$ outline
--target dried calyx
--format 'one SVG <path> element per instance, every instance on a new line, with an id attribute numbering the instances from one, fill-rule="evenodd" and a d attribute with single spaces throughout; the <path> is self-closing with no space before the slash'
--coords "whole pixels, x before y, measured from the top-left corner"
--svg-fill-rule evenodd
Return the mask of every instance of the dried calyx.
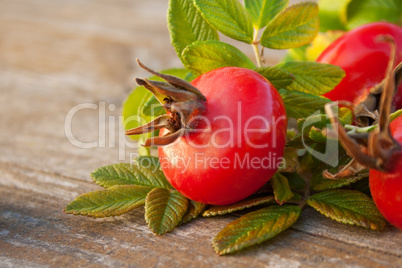
<path id="1" fill-rule="evenodd" d="M 365 110 L 367 115 L 366 122 L 369 118 L 373 119 L 373 124 L 378 124 L 377 127 L 366 135 L 366 139 L 362 142 L 363 139 L 354 139 L 346 131 L 335 115 L 333 109 L 334 106 L 346 106 L 353 107 L 351 103 L 343 101 L 327 104 L 325 109 L 343 147 L 349 155 L 353 157 L 350 163 L 340 169 L 336 174 L 332 174 L 325 170 L 322 175 L 329 179 L 333 179 L 342 178 L 353 175 L 365 169 L 375 169 L 383 171 L 390 171 L 393 167 L 393 160 L 397 155 L 401 155 L 401 146 L 395 141 L 390 132 L 389 126 L 390 122 L 390 115 L 392 107 L 392 100 L 396 90 L 402 79 L 402 62 L 392 71 L 395 61 L 396 48 L 393 39 L 388 37 L 381 37 L 391 44 L 390 62 L 387 71 L 387 75 L 383 82 L 373 89 L 368 96 L 371 100 L 366 99 L 366 102 L 354 109 L 355 112 Z M 364 113 L 360 113 L 361 118 L 364 118 Z M 369 103 L 369 108 L 366 107 Z"/>
<path id="2" fill-rule="evenodd" d="M 158 137 L 153 137 L 146 140 L 144 146 L 160 146 L 172 143 L 188 131 L 190 131 L 196 122 L 190 121 L 194 116 L 205 110 L 205 106 L 206 98 L 198 89 L 188 82 L 177 77 L 156 72 L 145 66 L 137 59 L 139 66 L 150 73 L 163 79 L 165 82 L 136 78 L 137 85 L 143 86 L 151 92 L 166 110 L 167 114 L 158 117 L 152 121 L 142 126 L 125 131 L 125 135 L 136 135 L 146 133 L 165 128 L 169 131 L 166 135 Z"/>

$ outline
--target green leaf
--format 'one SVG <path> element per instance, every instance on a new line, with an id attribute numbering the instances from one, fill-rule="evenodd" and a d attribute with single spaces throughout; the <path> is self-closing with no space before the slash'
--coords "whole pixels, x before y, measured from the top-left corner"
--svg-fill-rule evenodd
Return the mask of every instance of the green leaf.
<path id="1" fill-rule="evenodd" d="M 197 202 L 192 200 L 189 200 L 188 207 L 186 214 L 183 217 L 181 223 L 183 224 L 188 222 L 196 218 L 206 209 L 207 205 L 202 203 Z"/>
<path id="2" fill-rule="evenodd" d="M 199 75 L 221 67 L 232 66 L 241 67 L 251 69 L 255 68 L 255 65 L 253 63 L 245 54 L 235 47 L 226 43 L 217 41 L 200 41 L 192 44 L 187 47 L 183 52 L 183 57 L 185 64 L 186 68 L 193 71 Z"/>
<path id="3" fill-rule="evenodd" d="M 160 168 L 160 164 L 159 159 L 158 157 L 148 156 L 141 156 L 134 160 L 136 164 L 141 166 L 147 169 L 155 170 L 159 170 Z"/>
<path id="4" fill-rule="evenodd" d="M 287 177 L 290 188 L 294 190 L 302 190 L 306 187 L 306 183 L 304 179 L 298 174 L 295 172 L 291 173 L 285 173 L 281 174 L 284 175 Z"/>
<path id="5" fill-rule="evenodd" d="M 204 211 L 203 215 L 204 217 L 208 217 L 222 215 L 228 214 L 237 211 L 264 204 L 270 203 L 274 200 L 274 196 L 263 196 L 265 197 L 261 197 L 243 200 L 234 204 L 221 206 L 214 206 L 205 211 Z"/>
<path id="6" fill-rule="evenodd" d="M 276 202 L 280 205 L 282 205 L 293 197 L 293 193 L 290 188 L 288 181 L 286 177 L 279 173 L 276 173 L 271 180 L 271 182 L 273 189 L 275 197 Z"/>
<path id="7" fill-rule="evenodd" d="M 310 139 L 314 141 L 314 142 L 321 143 L 325 143 L 327 140 L 327 133 L 324 133 L 324 131 L 320 129 L 313 126 L 310 130 L 308 135 Z"/>
<path id="8" fill-rule="evenodd" d="M 143 105 L 141 110 L 141 114 L 145 116 L 150 116 L 148 117 L 154 118 L 158 116 L 166 113 L 166 111 L 158 100 L 155 96 L 151 96 Z"/>
<path id="9" fill-rule="evenodd" d="M 296 91 L 289 91 L 282 88 L 279 92 L 284 102 L 286 110 L 288 116 L 295 118 L 302 118 L 307 117 L 313 114 L 318 111 L 320 112 L 324 112 L 324 105 L 332 101 L 326 98 L 302 92 Z"/>
<path id="10" fill-rule="evenodd" d="M 401 22 L 402 18 L 402 2 L 399 0 L 352 0 L 347 7 L 347 11 L 346 15 L 347 19 L 347 28 L 352 29 L 358 26 L 372 22 L 379 21 L 387 21 L 392 23 L 396 23 Z"/>
<path id="11" fill-rule="evenodd" d="M 316 176 L 314 179 L 314 184 L 312 188 L 316 191 L 321 191 L 330 189 L 334 189 L 343 187 L 351 184 L 368 177 L 368 171 L 366 170 L 354 175 L 343 178 L 335 179 L 327 179 L 323 177 L 319 174 L 316 174 Z"/>
<path id="12" fill-rule="evenodd" d="M 169 0 L 168 19 L 168 26 L 171 42 L 179 58 L 182 59 L 182 52 L 185 47 L 196 41 L 209 40 L 220 40 L 216 30 L 211 27 L 204 19 L 194 5 L 193 0 Z"/>
<path id="13" fill-rule="evenodd" d="M 320 31 L 325 32 L 331 30 L 346 30 L 345 23 L 346 25 L 346 12 L 348 4 L 353 0 L 336 0 L 338 1 L 330 0 L 320 0 L 319 4 L 320 6 L 319 16 L 320 20 Z"/>
<path id="14" fill-rule="evenodd" d="M 172 187 L 166 179 L 162 171 L 159 169 L 146 168 L 136 164 L 120 163 L 119 164 L 111 165 L 103 167 L 97 169 L 91 173 L 91 177 L 95 183 L 106 188 L 116 185 L 137 185 L 151 187 L 158 187 L 167 189 L 171 189 Z"/>
<path id="15" fill-rule="evenodd" d="M 181 221 L 187 210 L 188 206 L 188 199 L 175 190 L 169 190 L 161 188 L 155 188 L 148 193 L 145 202 L 145 218 L 147 223 L 149 227 L 155 234 L 160 235 L 164 234 L 174 229 Z"/>
<path id="16" fill-rule="evenodd" d="M 147 195 L 153 188 L 134 185 L 124 185 L 122 186 L 114 186 L 107 189 L 87 193 L 78 197 L 68 205 L 64 211 L 65 213 L 79 215 L 85 215 L 95 217 L 104 217 L 121 215 L 145 203 L 145 199 Z"/>
<path id="17" fill-rule="evenodd" d="M 289 62 L 280 63 L 276 67 L 284 70 L 289 72 L 295 76 L 295 81 L 285 89 L 290 90 L 295 90 L 300 92 L 309 93 L 315 95 L 321 95 L 326 93 L 330 91 L 337 85 L 338 85 L 345 75 L 345 71 L 338 66 L 329 64 L 325 64 L 314 62 L 308 62 L 289 61 Z"/>
<path id="18" fill-rule="evenodd" d="M 277 49 L 285 49 L 299 47 L 311 42 L 317 34 L 319 30 L 318 5 L 312 2 L 303 2 L 301 3 L 290 6 L 275 16 L 266 27 L 261 37 L 260 41 L 263 47 Z"/>
<path id="19" fill-rule="evenodd" d="M 376 230 L 381 230 L 386 226 L 386 222 L 376 207 L 373 201 L 367 196 L 359 191 L 347 190 L 341 190 L 330 190 L 313 195 L 307 200 L 307 204 L 314 208 L 322 214 L 336 221 L 347 224 L 355 225 Z"/>
<path id="20" fill-rule="evenodd" d="M 293 83 L 293 82 L 295 78 L 292 74 L 284 70 L 274 67 L 258 67 L 260 68 L 255 68 L 254 70 L 262 75 L 272 83 L 277 90 L 281 89 L 288 86 Z"/>
<path id="21" fill-rule="evenodd" d="M 247 247 L 261 243 L 274 237 L 294 224 L 301 214 L 301 208 L 294 206 L 271 206 L 247 214 L 229 224 L 214 237 L 213 242 L 213 246 L 217 254 L 221 255 L 235 252 Z"/>
<path id="22" fill-rule="evenodd" d="M 245 0 L 244 3 L 246 9 L 251 16 L 253 23 L 254 27 L 258 30 L 266 26 L 270 20 L 271 20 L 281 11 L 288 5 L 289 0 Z"/>
<path id="23" fill-rule="evenodd" d="M 203 16 L 212 26 L 223 34 L 234 39 L 247 43 L 251 44 L 253 41 L 253 27 L 251 19 L 245 8 L 241 4 L 238 0 L 193 0 L 196 6 Z"/>

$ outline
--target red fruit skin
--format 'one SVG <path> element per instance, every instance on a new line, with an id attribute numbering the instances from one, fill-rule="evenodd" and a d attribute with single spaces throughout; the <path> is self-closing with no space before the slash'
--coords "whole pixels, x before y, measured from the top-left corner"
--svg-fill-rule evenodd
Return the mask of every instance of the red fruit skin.
<path id="1" fill-rule="evenodd" d="M 393 37 L 397 46 L 397 58 L 395 66 L 402 61 L 402 28 L 396 25 L 385 22 L 374 22 L 358 27 L 346 33 L 333 42 L 329 47 L 327 47 L 317 59 L 317 62 L 331 64 L 339 66 L 345 71 L 346 75 L 342 81 L 331 91 L 323 95 L 333 101 L 344 100 L 357 103 L 367 94 L 369 90 L 384 79 L 390 56 L 390 45 L 385 42 L 380 42 L 376 41 L 377 36 L 387 34 Z M 394 103 L 397 109 L 402 108 L 402 85 L 400 85 L 397 93 L 394 99 Z"/>
<path id="2" fill-rule="evenodd" d="M 393 167 L 392 171 L 386 173 L 371 169 L 369 173 L 369 183 L 372 196 L 377 207 L 383 216 L 393 225 L 399 229 L 402 229 L 402 153 L 390 161 Z M 397 117 L 390 125 L 391 132 L 396 141 L 402 144 L 402 117 Z"/>
<path id="3" fill-rule="evenodd" d="M 224 67 L 204 74 L 194 80 L 192 84 L 199 89 L 207 99 L 206 110 L 202 114 L 205 120 L 200 120 L 196 132 L 191 132 L 183 136 L 170 145 L 159 147 L 159 156 L 162 169 L 166 177 L 173 187 L 191 200 L 214 205 L 224 205 L 234 203 L 247 197 L 255 192 L 271 179 L 281 161 L 286 140 L 287 119 L 283 102 L 279 94 L 269 81 L 259 74 L 251 70 L 234 67 Z M 256 164 L 258 159 L 266 159 L 263 164 Z M 248 131 L 246 135 L 244 129 L 256 129 L 261 131 Z M 183 159 L 188 162 L 188 168 L 182 163 Z M 210 127 L 208 131 L 206 121 L 210 122 Z M 165 135 L 166 131 L 161 131 L 160 135 Z M 255 148 L 255 145 L 261 146 L 265 148 Z M 272 163 L 268 164 L 268 158 Z M 204 148 L 195 148 L 199 146 Z"/>

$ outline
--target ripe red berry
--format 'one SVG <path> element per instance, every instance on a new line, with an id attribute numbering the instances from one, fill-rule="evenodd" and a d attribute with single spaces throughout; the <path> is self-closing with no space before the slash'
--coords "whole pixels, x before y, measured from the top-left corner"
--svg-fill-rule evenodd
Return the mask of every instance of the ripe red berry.
<path id="1" fill-rule="evenodd" d="M 391 224 L 400 229 L 402 229 L 402 153 L 395 156 L 391 161 L 390 166 L 392 166 L 391 170 L 387 172 L 382 172 L 374 169 L 370 169 L 369 179 L 371 194 L 376 205 L 381 213 Z M 399 117 L 392 122 L 391 121 L 390 127 L 393 138 L 402 145 L 402 117 Z"/>
<path id="2" fill-rule="evenodd" d="M 388 64 L 390 60 L 390 46 L 385 42 L 380 42 L 376 39 L 381 35 L 391 35 L 395 41 L 397 49 L 397 53 L 396 65 L 402 61 L 402 28 L 394 24 L 383 22 L 375 22 L 358 27 L 346 33 L 333 42 L 328 48 L 324 50 L 316 61 L 322 63 L 327 63 L 339 66 L 345 71 L 346 75 L 344 79 L 331 91 L 323 95 L 333 101 L 342 100 L 358 103 L 363 99 L 370 89 L 382 81 L 385 77 Z M 395 96 L 394 102 L 398 110 L 402 107 L 402 84 Z"/>
<path id="3" fill-rule="evenodd" d="M 204 203 L 219 205 L 229 204 L 241 200 L 254 193 L 272 177 L 280 164 L 284 149 L 287 123 L 285 110 L 283 102 L 279 94 L 269 81 L 259 74 L 249 69 L 233 67 L 224 67 L 204 74 L 194 80 L 191 84 L 200 90 L 207 99 L 204 112 L 198 115 L 196 128 L 185 135 L 170 145 L 159 147 L 159 155 L 162 169 L 168 180 L 177 190 L 190 199 Z M 168 130 L 163 130 L 160 135 L 165 135 Z"/>

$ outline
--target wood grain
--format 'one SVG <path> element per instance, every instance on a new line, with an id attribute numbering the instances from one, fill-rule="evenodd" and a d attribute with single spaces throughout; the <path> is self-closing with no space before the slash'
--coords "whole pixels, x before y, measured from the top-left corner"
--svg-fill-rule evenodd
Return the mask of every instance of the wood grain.
<path id="1" fill-rule="evenodd" d="M 126 148 L 124 153 L 119 147 L 127 142 L 119 126 L 121 103 L 134 86 L 133 77 L 147 75 L 134 64 L 137 56 L 156 70 L 181 66 L 170 43 L 165 20 L 167 0 L 142 1 L 138 0 L 82 0 L 78 1 L 32 0 L 11 1 L 0 0 L 0 158 L 0 267 L 88 266 L 92 267 L 119 266 L 237 267 L 309 267 L 320 266 L 343 267 L 402 267 L 402 233 L 391 227 L 380 233 L 342 225 L 325 218 L 311 209 L 306 209 L 296 225 L 273 240 L 232 256 L 218 257 L 213 251 L 210 240 L 236 216 L 200 218 L 164 236 L 156 236 L 147 229 L 142 207 L 120 217 L 101 219 L 64 215 L 61 210 L 79 194 L 100 189 L 88 178 L 91 171 L 101 166 L 119 162 L 127 162 L 134 149 Z M 65 121 L 68 112 L 75 106 L 83 103 L 96 104 L 98 109 L 82 109 L 72 119 L 73 136 L 80 141 L 103 143 L 100 137 L 105 136 L 105 146 L 88 149 L 76 147 L 66 138 Z M 99 129 L 99 120 L 102 116 L 111 121 Z M 272 53 L 272 61 L 278 60 L 281 55 Z M 240 46 L 247 53 L 252 53 L 251 48 Z"/>

